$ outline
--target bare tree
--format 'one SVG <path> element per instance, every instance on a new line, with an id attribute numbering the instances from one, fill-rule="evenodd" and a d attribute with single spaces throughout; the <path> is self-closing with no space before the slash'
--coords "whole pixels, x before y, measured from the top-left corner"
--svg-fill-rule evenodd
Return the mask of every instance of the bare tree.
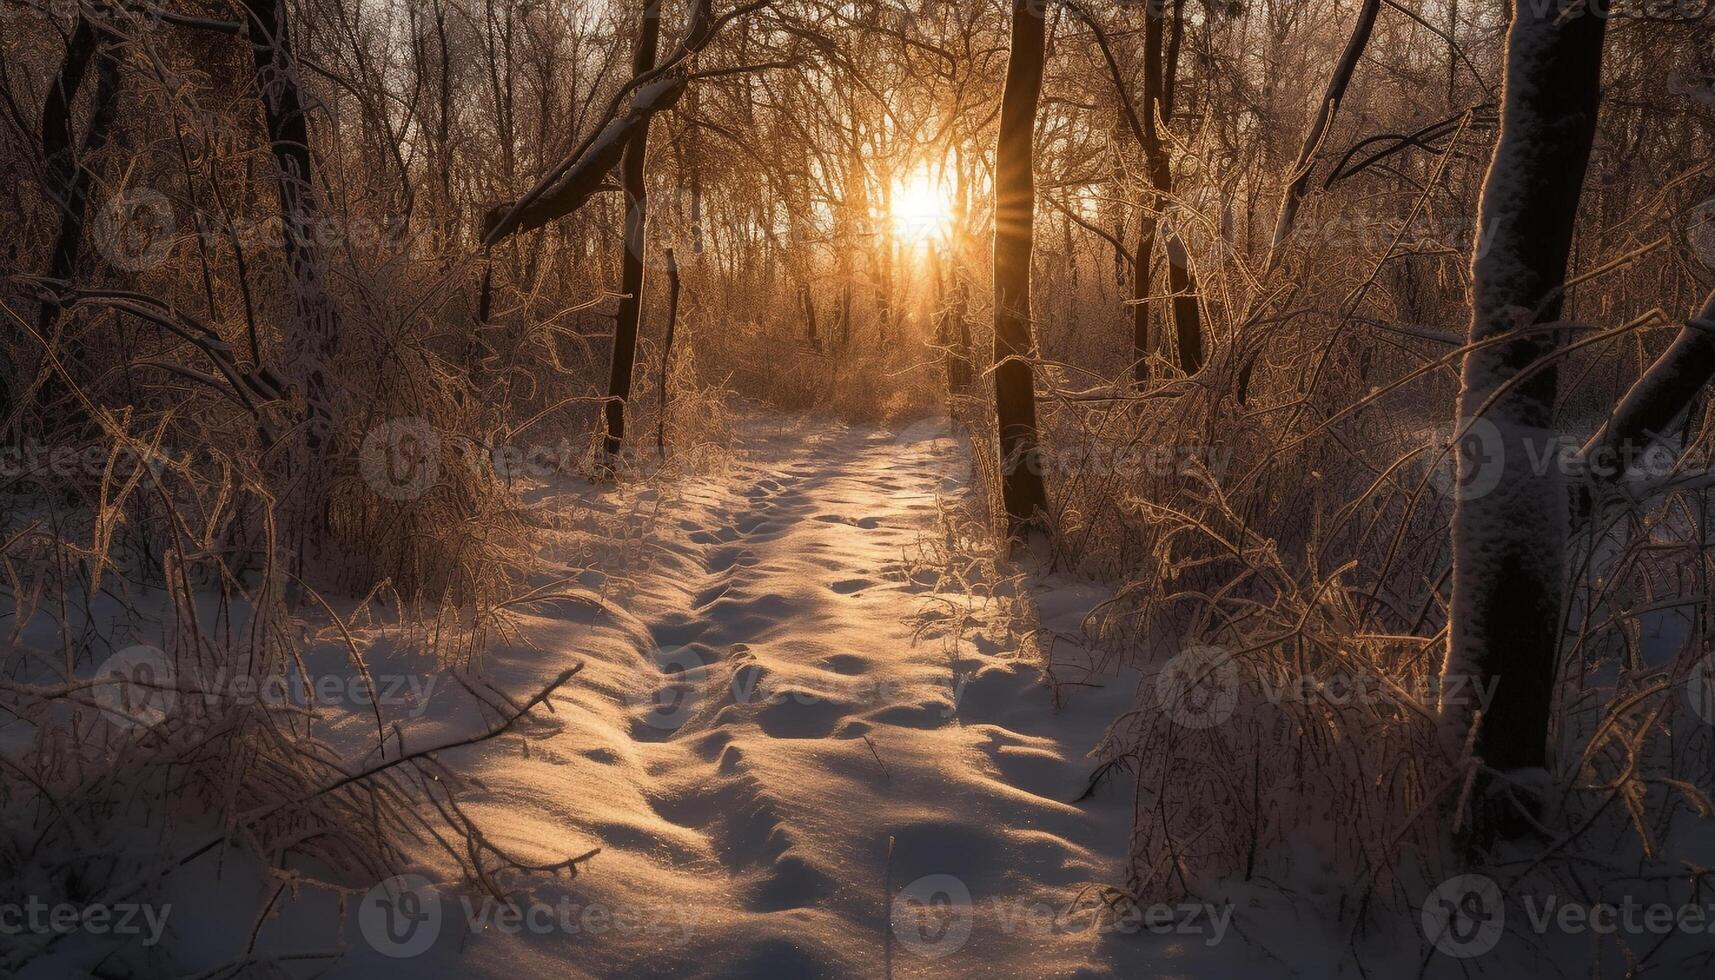
<path id="1" fill-rule="evenodd" d="M 677 325 L 681 285 L 678 263 L 673 248 L 664 249 L 665 269 L 668 281 L 668 288 L 666 322 L 662 344 L 659 382 L 660 406 L 657 416 L 657 451 L 659 456 L 665 456 L 665 429 L 669 406 L 669 387 L 671 362 Z"/>
<path id="2" fill-rule="evenodd" d="M 597 130 L 585 139 L 564 161 L 545 174 L 525 196 L 490 209 L 483 219 L 481 243 L 488 246 L 576 212 L 605 187 L 606 178 L 619 163 L 637 131 L 646 128 L 654 114 L 673 107 L 687 90 L 689 75 L 686 64 L 708 45 L 725 25 L 765 6 L 774 0 L 751 0 L 716 17 L 712 12 L 712 0 L 695 0 L 685 37 L 673 52 L 647 71 L 636 73 L 610 101 Z"/>
<path id="3" fill-rule="evenodd" d="M 1567 511 L 1563 482 L 1552 467 L 1539 475 L 1530 464 L 1551 446 L 1560 312 L 1573 233 L 1596 127 L 1605 19 L 1585 13 L 1568 17 L 1556 8 L 1519 4 L 1509 33 L 1500 139 L 1483 188 L 1478 215 L 1481 245 L 1474 260 L 1472 344 L 1464 362 L 1457 414 L 1465 447 L 1459 458 L 1460 495 L 1453 517 L 1452 591 L 1444 691 L 1459 683 L 1469 690 L 1495 685 L 1492 701 L 1479 719 L 1466 699 L 1442 705 L 1448 742 L 1463 745 L 1475 724 L 1474 754 L 1486 769 L 1477 795 L 1473 843 L 1519 831 L 1533 806 L 1527 783 L 1548 761 L 1548 736 L 1563 603 L 1562 587 Z"/>
<path id="4" fill-rule="evenodd" d="M 1045 60 L 1045 24 L 1039 4 L 1031 0 L 1013 0 L 1010 55 L 1003 92 L 995 161 L 995 224 L 993 254 L 995 389 L 1003 495 L 1010 533 L 1015 537 L 1041 529 L 1048 510 L 1040 459 L 1034 389 L 1034 343 L 1031 320 L 1031 270 L 1035 197 L 1033 140 Z"/>
<path id="5" fill-rule="evenodd" d="M 256 84 L 273 161 L 281 213 L 282 243 L 293 306 L 293 329 L 287 341 L 287 362 L 305 400 L 307 414 L 299 470 L 297 529 L 305 544 L 319 540 L 326 532 L 326 490 L 330 477 L 332 398 L 327 372 L 337 352 L 339 337 L 338 314 L 325 280 L 316 231 L 319 211 L 309 139 L 307 109 L 291 45 L 286 0 L 245 0 L 248 32 L 254 58 Z"/>
<path id="6" fill-rule="evenodd" d="M 89 162 L 108 142 L 118 105 L 121 77 L 116 48 L 117 39 L 86 16 L 80 16 L 67 43 L 61 68 L 44 101 L 40 127 L 41 152 L 47 165 L 48 189 L 61 214 L 48 264 L 47 276 L 58 288 L 74 279 L 84 244 L 88 197 L 93 178 Z M 57 326 L 62 306 L 57 295 L 43 297 L 37 316 L 37 332 L 52 351 L 60 348 Z M 75 123 L 74 104 L 92 59 L 97 65 L 97 81 L 86 126 L 80 136 Z M 38 397 L 41 404 L 57 401 L 64 390 L 52 372 L 37 372 Z M 11 379 L 0 379 L 0 425 L 14 413 Z M 57 356 L 75 363 L 81 359 L 81 350 L 61 350 Z"/>
<path id="7" fill-rule="evenodd" d="M 1710 295 L 1699 314 L 1691 320 L 1621 399 L 1605 425 L 1582 447 L 1585 460 L 1601 460 L 1602 464 L 1586 471 L 1605 478 L 1623 476 L 1613 461 L 1662 436 L 1675 418 L 1685 411 L 1715 376 L 1715 294 Z"/>
<path id="8" fill-rule="evenodd" d="M 1174 175 L 1160 127 L 1172 118 L 1180 52 L 1184 27 L 1184 0 L 1174 0 L 1169 24 L 1167 4 L 1158 1 L 1146 4 L 1144 51 L 1144 100 L 1141 117 L 1144 164 L 1151 191 L 1141 215 L 1133 281 L 1134 353 L 1138 381 L 1147 379 L 1147 359 L 1153 348 L 1149 335 L 1149 316 L 1153 265 L 1163 214 L 1174 196 Z M 1197 287 L 1186 248 L 1177 229 L 1169 229 L 1164 243 L 1178 366 L 1186 375 L 1199 371 L 1204 357 Z"/>
<path id="9" fill-rule="evenodd" d="M 627 205 L 622 266 L 622 293 L 615 316 L 615 332 L 605 413 L 606 427 L 605 450 L 610 457 L 618 455 L 623 445 L 626 403 L 630 397 L 638 331 L 644 299 L 648 212 L 646 172 L 650 117 L 646 115 L 628 134 L 621 163 L 621 182 Z M 645 0 L 632 65 L 633 77 L 641 77 L 654 69 L 658 53 L 662 0 Z"/>
<path id="10" fill-rule="evenodd" d="M 1364 0 L 1358 12 L 1347 46 L 1334 68 L 1312 124 L 1307 131 L 1292 172 L 1292 178 L 1284 194 L 1266 264 L 1270 270 L 1278 260 L 1280 250 L 1294 226 L 1299 209 L 1309 190 L 1316 155 L 1323 144 L 1371 36 L 1382 5 L 1382 0 Z"/>

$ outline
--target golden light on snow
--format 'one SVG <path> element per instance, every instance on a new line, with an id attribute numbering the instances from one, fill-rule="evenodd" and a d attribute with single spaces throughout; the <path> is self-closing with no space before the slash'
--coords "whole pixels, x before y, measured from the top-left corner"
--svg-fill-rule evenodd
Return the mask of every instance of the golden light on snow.
<path id="1" fill-rule="evenodd" d="M 951 230 L 953 214 L 951 188 L 943 181 L 934 180 L 927 171 L 918 170 L 896 184 L 892 199 L 892 218 L 898 237 L 909 242 L 920 242 L 947 238 Z"/>

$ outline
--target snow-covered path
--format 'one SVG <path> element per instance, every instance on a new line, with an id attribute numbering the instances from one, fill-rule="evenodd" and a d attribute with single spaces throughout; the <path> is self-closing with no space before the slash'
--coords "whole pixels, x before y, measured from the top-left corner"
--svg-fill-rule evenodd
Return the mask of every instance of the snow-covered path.
<path id="1" fill-rule="evenodd" d="M 1057 709 L 1037 670 L 997 644 L 916 636 L 926 586 L 906 581 L 902 561 L 933 528 L 937 493 L 957 492 L 969 468 L 954 440 L 771 418 L 746 423 L 735 471 L 678 488 L 669 500 L 627 500 L 625 506 L 655 508 L 653 535 L 601 584 L 608 610 L 558 603 L 525 621 L 528 646 L 491 653 L 485 674 L 511 692 L 529 690 L 577 660 L 586 667 L 557 700 L 555 722 L 461 751 L 453 765 L 482 781 L 470 808 L 502 846 L 542 861 L 600 847 L 577 878 L 537 887 L 519 920 L 437 885 L 439 932 L 429 951 L 391 960 L 357 942 L 338 975 L 487 976 L 1058 976 L 1099 965 L 1109 951 L 1089 927 L 1090 917 L 1052 917 L 1120 876 L 1131 794 L 1123 782 L 1076 806 L 1091 766 L 1081 758 L 1132 695 L 1129 680 L 1069 688 L 1071 704 Z M 1071 635 L 1100 592 L 1075 585 L 1042 583 L 1033 592 L 1042 628 Z M 430 879 L 452 878 L 452 868 L 422 868 Z M 452 733 L 460 714 L 435 719 Z"/>

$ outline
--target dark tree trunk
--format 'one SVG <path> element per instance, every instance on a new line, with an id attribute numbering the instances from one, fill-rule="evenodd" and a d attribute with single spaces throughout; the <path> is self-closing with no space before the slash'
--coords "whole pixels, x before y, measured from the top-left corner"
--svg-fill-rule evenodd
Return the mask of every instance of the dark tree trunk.
<path id="1" fill-rule="evenodd" d="M 1140 387 L 1148 381 L 1151 373 L 1149 357 L 1156 350 L 1151 333 L 1151 309 L 1149 298 L 1156 237 L 1157 219 L 1153 213 L 1146 212 L 1141 216 L 1131 297 L 1133 325 L 1134 357 L 1133 369 L 1135 380 Z"/>
<path id="2" fill-rule="evenodd" d="M 325 371 L 337 352 L 338 317 L 325 284 L 315 231 L 319 208 L 316 197 L 306 111 L 291 45 L 286 0 L 246 0 L 257 82 L 271 153 L 276 167 L 283 235 L 282 243 L 294 308 L 295 329 L 287 359 L 303 389 L 312 420 L 307 437 L 314 454 L 323 451 L 332 410 Z"/>
<path id="3" fill-rule="evenodd" d="M 1308 192 L 1314 169 L 1313 163 L 1317 152 L 1323 143 L 1367 45 L 1382 5 L 1382 0 L 1364 0 L 1345 49 L 1335 67 L 1323 96 L 1316 116 L 1307 132 L 1292 172 L 1292 178 L 1285 192 L 1266 265 L 1271 270 L 1279 259 L 1279 251 L 1293 229 L 1300 206 Z"/>
<path id="4" fill-rule="evenodd" d="M 700 105 L 699 93 L 693 87 L 687 97 L 688 134 L 687 167 L 689 174 L 690 217 L 690 232 L 693 255 L 700 255 L 704 252 L 703 201 L 701 166 L 701 147 L 699 139 L 697 118 Z"/>
<path id="5" fill-rule="evenodd" d="M 85 157 L 99 149 L 107 140 L 117 97 L 118 64 L 111 51 L 88 19 L 80 17 L 69 41 L 59 77 L 44 103 L 41 126 L 42 147 L 51 184 L 48 189 L 60 211 L 60 224 L 48 265 L 49 279 L 70 280 L 75 271 L 83 240 L 90 173 L 85 165 Z M 76 139 L 72 107 L 92 56 L 100 58 L 98 87 L 87 132 L 82 142 Z M 58 316 L 59 306 L 54 302 L 44 302 L 38 316 L 38 326 L 43 336 Z"/>
<path id="6" fill-rule="evenodd" d="M 1588 471 L 1604 480 L 1621 478 L 1625 461 L 1665 435 L 1665 430 L 1680 414 L 1686 411 L 1715 375 L 1715 294 L 1711 294 L 1697 318 L 1682 330 L 1623 397 L 1604 426 L 1584 445 L 1583 457 L 1594 465 Z"/>
<path id="7" fill-rule="evenodd" d="M 679 270 L 673 250 L 669 247 L 665 252 L 666 271 L 668 279 L 668 300 L 665 332 L 662 346 L 660 374 L 660 409 L 657 416 L 657 443 L 658 455 L 665 456 L 664 428 L 669 408 L 669 385 L 671 358 L 675 337 L 680 291 L 680 281 Z"/>
<path id="8" fill-rule="evenodd" d="M 799 298 L 802 311 L 805 318 L 805 332 L 807 344 L 813 349 L 820 350 L 821 344 L 818 328 L 817 314 L 812 293 L 807 283 L 801 283 L 799 287 Z"/>
<path id="9" fill-rule="evenodd" d="M 1003 496 L 1011 536 L 1016 538 L 1044 528 L 1048 508 L 1038 441 L 1033 372 L 1034 345 L 1031 320 L 1031 260 L 1034 238 L 1033 138 L 1045 60 L 1045 24 L 1040 5 L 1032 0 L 1014 0 L 1011 23 L 1011 47 L 1001 106 L 995 165 L 995 232 L 993 254 L 995 349 L 995 390 Z"/>
<path id="10" fill-rule="evenodd" d="M 1186 375 L 1195 374 L 1202 366 L 1204 359 L 1203 343 L 1196 278 L 1190 266 L 1190 258 L 1179 235 L 1175 231 L 1167 236 L 1166 251 L 1179 369 Z"/>
<path id="11" fill-rule="evenodd" d="M 832 343 L 839 350 L 844 351 L 851 340 L 852 330 L 854 292 L 851 256 L 852 248 L 849 226 L 840 235 L 841 248 L 837 259 L 837 270 L 840 288 Z"/>
<path id="12" fill-rule="evenodd" d="M 1183 28 L 1183 0 L 1174 4 L 1171 36 L 1167 34 L 1168 12 L 1164 4 L 1151 2 L 1147 7 L 1144 42 L 1144 98 L 1140 133 L 1145 167 L 1151 190 L 1141 217 L 1133 287 L 1134 378 L 1140 385 L 1148 379 L 1148 356 L 1155 351 L 1149 328 L 1152 267 L 1161 228 L 1161 216 L 1170 204 L 1175 186 L 1172 170 L 1158 127 L 1172 116 L 1180 40 Z M 1179 368 L 1186 374 L 1194 374 L 1203 364 L 1203 343 L 1195 280 L 1190 271 L 1186 249 L 1178 233 L 1170 229 L 1163 249 L 1169 261 L 1169 289 Z"/>
<path id="13" fill-rule="evenodd" d="M 284 357 L 293 381 L 304 398 L 306 416 L 300 439 L 279 457 L 279 478 L 291 487 L 283 499 L 288 540 L 301 572 L 329 537 L 329 498 L 332 476 L 334 405 L 327 373 L 337 353 L 339 330 L 338 316 L 324 278 L 315 227 L 319 216 L 305 103 L 291 46 L 287 0 L 244 0 L 255 67 L 255 78 L 276 175 L 282 226 L 282 247 L 293 314 L 293 326 L 286 339 Z"/>
<path id="14" fill-rule="evenodd" d="M 961 394 L 967 392 L 974 380 L 974 353 L 968 313 L 968 286 L 962 277 L 956 285 L 953 316 L 956 333 L 956 349 L 954 389 Z"/>
<path id="15" fill-rule="evenodd" d="M 878 232 L 878 253 L 879 271 L 877 293 L 878 321 L 878 338 L 884 346 L 890 337 L 896 316 L 894 290 L 894 240 L 892 218 L 892 191 L 891 182 L 884 174 L 881 192 L 880 213 L 882 217 Z"/>
<path id="16" fill-rule="evenodd" d="M 1490 342 L 1465 358 L 1459 404 L 1459 493 L 1454 509 L 1452 591 L 1444 691 L 1495 689 L 1474 741 L 1474 754 L 1503 779 L 1482 779 L 1474 803 L 1472 845 L 1519 833 L 1527 826 L 1518 808 L 1534 809 L 1533 794 L 1508 783 L 1546 767 L 1561 614 L 1567 501 L 1558 472 L 1535 473 L 1529 462 L 1552 447 L 1557 375 L 1552 360 L 1560 331 L 1540 329 L 1560 317 L 1570 248 L 1596 125 L 1605 19 L 1586 15 L 1562 19 L 1557 8 L 1519 4 L 1509 35 L 1500 139 L 1483 190 L 1477 223 L 1484 246 L 1474 258 L 1471 342 Z M 1475 720 L 1476 705 L 1466 699 L 1441 706 L 1448 744 L 1463 745 Z"/>
<path id="17" fill-rule="evenodd" d="M 60 222 L 47 265 L 47 278 L 69 284 L 75 279 L 85 240 L 89 192 L 93 177 L 88 162 L 108 143 L 117 111 L 120 87 L 120 68 L 110 36 L 81 16 L 68 43 L 59 74 L 44 103 L 41 122 L 41 140 L 49 184 L 47 190 L 60 212 Z M 36 331 L 71 373 L 80 374 L 77 365 L 82 361 L 77 350 L 61 350 L 56 328 L 62 308 L 56 299 L 44 298 L 38 310 Z M 88 121 L 79 140 L 72 107 L 92 58 L 96 61 L 97 81 Z M 52 372 L 38 372 L 37 404 L 44 405 L 59 401 L 64 392 L 62 379 Z M 12 379 L 0 379 L 0 425 L 14 413 L 13 395 Z"/>
<path id="18" fill-rule="evenodd" d="M 627 205 L 622 268 L 622 294 L 615 317 L 615 334 L 605 414 L 606 424 L 605 451 L 610 457 L 618 455 L 623 445 L 626 404 L 630 395 L 645 285 L 644 261 L 647 245 L 647 209 L 646 162 L 650 124 L 646 116 L 628 137 L 621 163 L 621 182 Z M 646 0 L 632 66 L 634 77 L 652 70 L 656 63 L 660 31 L 660 0 Z"/>
<path id="19" fill-rule="evenodd" d="M 950 273 L 940 247 L 932 246 L 930 254 L 932 275 L 935 287 L 935 340 L 943 356 L 949 395 L 963 394 L 970 384 L 971 368 L 969 358 L 969 328 L 965 320 L 966 304 L 963 280 L 954 272 Z M 949 274 L 954 279 L 950 288 L 948 282 Z"/>

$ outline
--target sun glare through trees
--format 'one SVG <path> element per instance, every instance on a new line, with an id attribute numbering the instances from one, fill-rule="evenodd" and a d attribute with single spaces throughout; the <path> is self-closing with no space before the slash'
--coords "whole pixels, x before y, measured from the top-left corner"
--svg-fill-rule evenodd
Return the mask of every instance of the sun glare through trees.
<path id="1" fill-rule="evenodd" d="M 905 243 L 939 245 L 945 243 L 954 230 L 953 193 L 946 183 L 931 176 L 927 169 L 919 169 L 896 184 L 891 197 L 891 218 L 895 232 Z"/>
<path id="2" fill-rule="evenodd" d="M 1703 977 L 1715 974 L 1715 606 L 1715 0 L 0 0 L 0 624 L 0 979 L 751 978 Z"/>

